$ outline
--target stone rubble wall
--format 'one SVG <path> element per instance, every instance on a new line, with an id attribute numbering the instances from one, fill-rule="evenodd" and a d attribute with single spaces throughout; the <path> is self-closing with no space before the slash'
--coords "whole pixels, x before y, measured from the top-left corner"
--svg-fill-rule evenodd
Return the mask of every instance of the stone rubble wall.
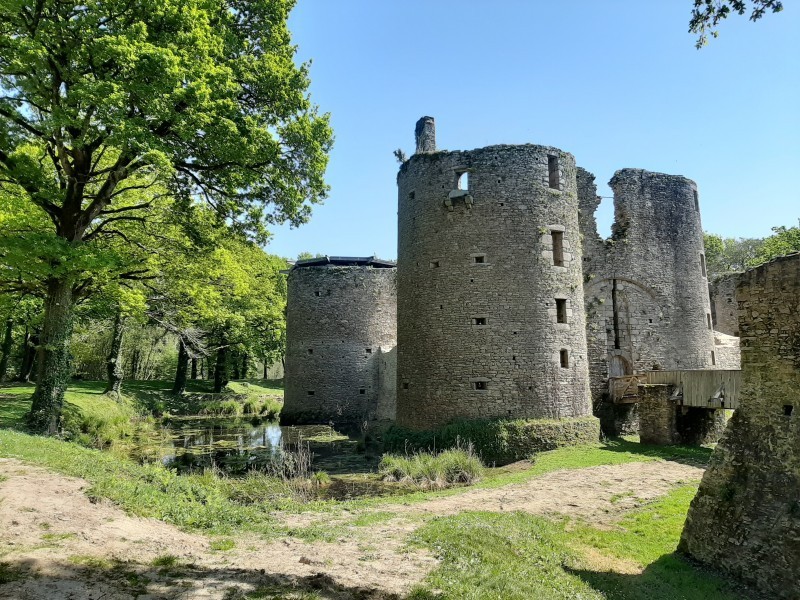
<path id="1" fill-rule="evenodd" d="M 581 251 L 574 157 L 553 147 L 523 145 L 519 146 L 494 146 L 471 151 L 416 154 L 403 164 L 398 175 L 399 200 L 398 299 L 398 379 L 397 420 L 400 425 L 417 429 L 431 429 L 458 419 L 533 418 L 579 417 L 590 414 L 585 318 L 581 277 Z M 563 266 L 554 266 L 553 231 L 563 233 Z M 557 189 L 551 187 L 549 156 L 558 160 Z M 566 300 L 566 323 L 558 323 L 556 299 Z M 458 190 L 459 175 L 466 170 L 469 178 L 468 190 Z M 561 350 L 568 352 L 568 367 L 561 367 Z"/>
<path id="2" fill-rule="evenodd" d="M 730 273 L 714 278 L 709 287 L 712 315 L 715 330 L 728 335 L 738 337 L 739 331 L 737 308 L 735 293 L 736 283 L 741 273 Z"/>
<path id="3" fill-rule="evenodd" d="M 287 318 L 287 340 L 284 406 L 281 413 L 281 422 L 285 424 L 334 422 L 359 425 L 376 417 L 378 413 L 389 419 L 394 405 L 393 393 L 396 376 L 392 361 L 387 361 L 385 353 L 396 346 L 397 339 L 396 300 L 396 269 L 365 266 L 336 266 L 327 265 L 291 269 L 288 278 Z"/>
<path id="4" fill-rule="evenodd" d="M 772 261 L 742 274 L 737 284 L 736 293 L 742 356 L 742 384 L 740 404 L 714 452 L 697 494 L 690 507 L 679 550 L 708 565 L 757 588 L 768 598 L 800 599 L 800 474 L 800 254 L 792 254 Z"/>

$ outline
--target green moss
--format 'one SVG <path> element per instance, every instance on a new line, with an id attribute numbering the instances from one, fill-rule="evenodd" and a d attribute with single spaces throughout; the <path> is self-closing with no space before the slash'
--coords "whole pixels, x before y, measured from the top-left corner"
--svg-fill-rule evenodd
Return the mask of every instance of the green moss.
<path id="1" fill-rule="evenodd" d="M 428 450 L 450 448 L 466 443 L 472 443 L 477 454 L 487 463 L 505 464 L 530 457 L 538 453 L 562 447 L 596 443 L 600 436 L 599 421 L 592 416 L 572 419 L 550 420 L 514 420 L 462 421 L 453 423 L 434 431 L 413 431 L 396 426 L 390 427 L 384 435 L 384 444 L 387 451 Z"/>

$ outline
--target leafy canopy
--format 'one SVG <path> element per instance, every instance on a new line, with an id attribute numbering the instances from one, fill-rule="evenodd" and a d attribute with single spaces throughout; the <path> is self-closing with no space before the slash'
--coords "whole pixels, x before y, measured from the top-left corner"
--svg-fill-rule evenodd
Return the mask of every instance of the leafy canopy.
<path id="1" fill-rule="evenodd" d="M 751 0 L 752 8 L 746 0 L 694 0 L 694 6 L 689 26 L 689 32 L 698 35 L 696 46 L 698 50 L 708 43 L 708 34 L 715 38 L 718 37 L 717 25 L 732 13 L 743 15 L 750 9 L 750 21 L 757 21 L 768 11 L 775 13 L 783 11 L 783 3 L 779 0 Z"/>

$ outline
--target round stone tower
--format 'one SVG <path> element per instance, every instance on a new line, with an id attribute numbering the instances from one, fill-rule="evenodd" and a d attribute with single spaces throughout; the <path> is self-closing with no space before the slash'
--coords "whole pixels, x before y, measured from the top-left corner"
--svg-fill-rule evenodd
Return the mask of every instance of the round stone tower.
<path id="1" fill-rule="evenodd" d="M 369 258 L 349 257 L 323 257 L 298 262 L 288 273 L 287 338 L 284 406 L 281 412 L 281 424 L 326 423 L 359 425 L 365 421 L 393 418 L 396 375 L 396 263 Z"/>
<path id="2" fill-rule="evenodd" d="M 591 414 L 588 373 L 575 162 L 573 156 L 556 148 L 532 145 L 504 145 L 463 152 L 418 151 L 436 146 L 429 137 L 401 168 L 398 177 L 399 194 L 397 423 L 411 428 L 428 429 L 459 419 L 580 417 Z M 429 136 L 433 128 L 431 124 L 417 129 Z"/>

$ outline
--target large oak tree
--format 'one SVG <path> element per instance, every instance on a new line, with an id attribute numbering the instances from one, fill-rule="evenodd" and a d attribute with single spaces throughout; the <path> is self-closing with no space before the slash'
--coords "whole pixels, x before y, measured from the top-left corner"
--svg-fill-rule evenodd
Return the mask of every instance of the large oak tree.
<path id="1" fill-rule="evenodd" d="M 0 182 L 31 207 L 46 214 L 61 250 L 48 252 L 44 325 L 39 349 L 37 385 L 30 416 L 31 427 L 48 434 L 57 431 L 68 370 L 68 344 L 76 294 L 85 283 L 73 262 L 79 262 L 84 247 L 103 237 L 125 238 L 120 224 L 133 221 L 146 222 L 150 202 L 131 201 L 150 185 L 169 185 L 175 211 L 188 213 L 200 201 L 213 208 L 221 226 L 232 227 L 255 239 L 264 239 L 268 224 L 288 221 L 297 225 L 309 218 L 310 205 L 325 197 L 323 177 L 332 137 L 327 116 L 320 116 L 309 100 L 307 65 L 296 65 L 286 20 L 293 0 L 0 0 Z"/>

